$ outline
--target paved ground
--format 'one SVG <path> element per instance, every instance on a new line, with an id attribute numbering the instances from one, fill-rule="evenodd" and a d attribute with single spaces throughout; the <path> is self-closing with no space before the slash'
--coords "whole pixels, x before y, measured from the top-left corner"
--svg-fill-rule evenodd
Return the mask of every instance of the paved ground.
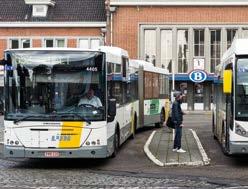
<path id="1" fill-rule="evenodd" d="M 152 154 L 146 153 L 149 158 L 155 163 L 158 165 L 162 166 L 181 165 L 192 165 L 194 166 L 205 165 L 209 164 L 209 160 L 208 158 L 204 156 L 205 151 L 202 151 L 202 146 L 197 146 L 200 145 L 199 140 L 194 131 L 190 129 L 183 129 L 182 140 L 182 148 L 187 151 L 185 152 L 187 153 L 180 153 L 174 152 L 172 151 L 173 145 L 173 132 L 170 129 L 166 128 L 166 127 L 156 132 L 153 132 L 151 136 L 150 137 L 151 139 L 150 144 L 148 140 L 147 144 L 147 148 L 151 153 Z"/>
<path id="2" fill-rule="evenodd" d="M 185 129 L 190 128 L 195 130 L 200 139 L 205 150 L 211 160 L 210 166 L 201 166 L 197 167 L 191 166 L 171 166 L 161 167 L 156 165 L 147 158 L 143 150 L 144 145 L 153 131 L 158 131 L 162 130 L 153 127 L 141 129 L 135 136 L 135 140 L 129 140 L 122 145 L 116 157 L 117 158 L 99 159 L 76 159 L 58 160 L 53 159 L 49 160 L 15 159 L 4 159 L 0 150 L 0 188 L 86 188 L 180 188 L 228 188 L 232 189 L 241 188 L 248 188 L 248 156 L 236 157 L 228 157 L 223 154 L 217 141 L 213 139 L 211 128 L 211 115 L 191 114 L 185 116 Z M 3 124 L 1 116 L 0 118 L 0 125 Z"/>

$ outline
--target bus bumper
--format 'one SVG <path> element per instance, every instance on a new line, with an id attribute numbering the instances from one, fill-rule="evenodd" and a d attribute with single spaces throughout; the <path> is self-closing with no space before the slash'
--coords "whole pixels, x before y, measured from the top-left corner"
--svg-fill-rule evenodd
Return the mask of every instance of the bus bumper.
<path id="1" fill-rule="evenodd" d="M 248 142 L 230 142 L 229 149 L 230 149 L 229 153 L 232 154 L 248 154 Z"/>
<path id="2" fill-rule="evenodd" d="M 21 147 L 7 146 L 5 144 L 4 149 L 4 157 L 9 158 L 105 158 L 109 156 L 108 149 L 107 151 L 107 146 L 84 147 L 82 147 L 75 149 L 48 149 L 28 148 Z"/>

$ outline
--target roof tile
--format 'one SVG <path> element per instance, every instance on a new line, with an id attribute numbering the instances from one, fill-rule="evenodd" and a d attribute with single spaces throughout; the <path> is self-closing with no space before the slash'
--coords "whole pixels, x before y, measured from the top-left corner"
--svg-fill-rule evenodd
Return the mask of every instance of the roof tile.
<path id="1" fill-rule="evenodd" d="M 77 22 L 81 21 L 90 22 L 102 22 L 106 21 L 105 2 L 104 0 L 55 0 L 56 3 L 54 7 L 49 7 L 48 10 L 47 17 L 43 18 L 39 17 L 32 17 L 32 6 L 25 4 L 24 0 L 0 0 L 1 7 L 0 16 L 0 22 L 26 21 L 33 22 L 41 21 L 50 22 Z"/>

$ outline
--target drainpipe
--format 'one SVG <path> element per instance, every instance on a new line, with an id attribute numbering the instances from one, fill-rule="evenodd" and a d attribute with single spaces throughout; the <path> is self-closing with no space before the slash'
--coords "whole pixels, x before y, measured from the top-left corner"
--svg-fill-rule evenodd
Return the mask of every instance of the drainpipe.
<path id="1" fill-rule="evenodd" d="M 113 46 L 113 13 L 116 11 L 116 7 L 110 7 L 110 46 Z"/>
<path id="2" fill-rule="evenodd" d="M 113 42 L 113 14 L 111 11 L 111 15 L 110 18 L 111 16 L 111 21 L 110 34 L 111 39 L 110 40 L 110 45 L 112 48 Z"/>

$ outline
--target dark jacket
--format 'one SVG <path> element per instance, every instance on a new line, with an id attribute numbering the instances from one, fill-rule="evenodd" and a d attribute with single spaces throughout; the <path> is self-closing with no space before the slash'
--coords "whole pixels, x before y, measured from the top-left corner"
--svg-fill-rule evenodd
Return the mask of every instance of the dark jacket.
<path id="1" fill-rule="evenodd" d="M 183 113 L 181 109 L 181 105 L 176 99 L 173 103 L 172 107 L 172 111 L 171 115 L 172 117 L 172 121 L 175 123 L 173 124 L 180 125 L 181 125 L 183 121 Z"/>

